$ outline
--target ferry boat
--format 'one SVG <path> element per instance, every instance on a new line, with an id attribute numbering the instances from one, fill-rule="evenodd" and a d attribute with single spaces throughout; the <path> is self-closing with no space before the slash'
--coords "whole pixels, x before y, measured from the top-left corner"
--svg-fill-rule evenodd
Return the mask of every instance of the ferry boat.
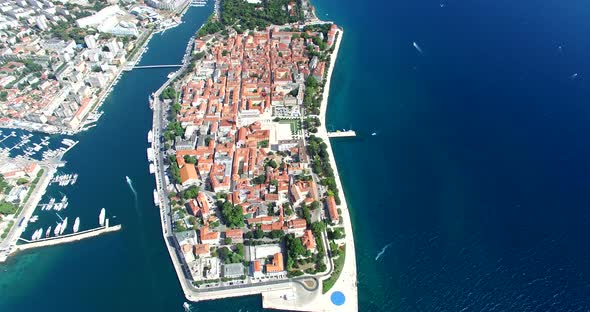
<path id="1" fill-rule="evenodd" d="M 49 237 L 49 236 L 51 232 L 52 226 L 49 226 L 45 233 L 45 236 L 46 238 Z"/>
<path id="2" fill-rule="evenodd" d="M 105 208 L 102 208 L 99 215 L 99 224 L 100 226 L 104 226 L 105 220 L 106 212 Z"/>
<path id="3" fill-rule="evenodd" d="M 73 227 L 73 233 L 77 233 L 79 229 L 80 219 L 78 216 L 75 220 Z"/>
<path id="4" fill-rule="evenodd" d="M 150 174 L 156 173 L 155 172 L 155 165 L 151 163 L 149 165 L 149 170 Z"/>
<path id="5" fill-rule="evenodd" d="M 152 143 L 154 137 L 153 134 L 152 130 L 149 130 L 147 137 L 148 143 Z"/>
<path id="6" fill-rule="evenodd" d="M 154 203 L 156 206 L 159 205 L 159 195 L 156 189 L 153 190 Z"/>

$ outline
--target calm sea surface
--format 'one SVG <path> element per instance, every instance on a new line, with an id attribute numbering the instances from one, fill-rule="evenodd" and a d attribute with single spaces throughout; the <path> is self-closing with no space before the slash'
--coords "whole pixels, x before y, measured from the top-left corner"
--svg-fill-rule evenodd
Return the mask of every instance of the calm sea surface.
<path id="1" fill-rule="evenodd" d="M 332 143 L 351 211 L 356 240 L 360 311 L 590 311 L 590 249 L 585 241 L 590 234 L 590 103 L 590 7 L 583 0 L 561 1 L 457 1 L 403 0 L 385 1 L 315 0 L 319 17 L 341 24 L 346 30 L 333 76 L 327 125 L 329 129 L 355 128 L 358 138 L 336 139 Z M 153 177 L 149 176 L 146 158 L 146 134 L 152 123 L 147 97 L 166 80 L 167 68 L 127 72 L 103 106 L 105 113 L 97 127 L 79 136 L 80 144 L 66 156 L 66 170 L 81 174 L 75 187 L 50 189 L 50 194 L 67 194 L 71 203 L 63 216 L 81 216 L 81 229 L 95 227 L 100 208 L 105 206 L 113 223 L 123 223 L 123 231 L 82 242 L 23 253 L 0 267 L 0 311 L 181 311 L 184 300 L 161 235 L 158 213 L 152 202 Z M 141 63 L 164 64 L 180 62 L 186 42 L 213 8 L 191 8 L 181 26 L 154 37 Z M 196 311 L 262 311 L 260 297 L 255 296 L 194 304 Z M 41 219 L 34 227 L 54 225 L 58 216 L 40 212 Z M 137 197 L 124 179 L 131 177 Z"/>

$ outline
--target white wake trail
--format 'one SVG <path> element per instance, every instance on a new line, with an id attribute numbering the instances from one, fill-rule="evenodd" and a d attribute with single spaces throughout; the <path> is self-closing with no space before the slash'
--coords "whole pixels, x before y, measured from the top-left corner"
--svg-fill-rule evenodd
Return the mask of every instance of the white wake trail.
<path id="1" fill-rule="evenodd" d="M 134 188 L 132 180 L 127 176 L 126 177 L 126 181 L 134 195 L 136 201 L 137 203 L 137 198 L 138 196 L 136 190 Z"/>
<path id="2" fill-rule="evenodd" d="M 390 244 L 385 245 L 382 249 L 377 255 L 375 258 L 375 261 L 378 261 L 379 259 L 392 244 L 393 243 L 388 243 Z"/>
<path id="3" fill-rule="evenodd" d="M 413 42 L 413 45 L 417 51 L 421 54 L 423 54 L 423 52 L 419 45 L 415 42 Z"/>

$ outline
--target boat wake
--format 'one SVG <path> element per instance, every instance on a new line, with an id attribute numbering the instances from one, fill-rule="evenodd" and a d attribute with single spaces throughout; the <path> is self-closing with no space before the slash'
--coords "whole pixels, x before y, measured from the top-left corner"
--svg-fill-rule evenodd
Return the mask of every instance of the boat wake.
<path id="1" fill-rule="evenodd" d="M 137 200 L 137 193 L 133 186 L 133 183 L 131 179 L 127 176 L 126 177 L 126 181 L 134 195 L 136 202 Z"/>
<path id="2" fill-rule="evenodd" d="M 393 243 L 388 243 L 390 244 L 385 245 L 377 255 L 375 258 L 375 261 L 378 261 L 379 259 L 392 244 Z"/>
<path id="3" fill-rule="evenodd" d="M 415 42 L 413 42 L 413 45 L 416 50 L 421 54 L 423 54 L 423 52 L 419 45 Z"/>

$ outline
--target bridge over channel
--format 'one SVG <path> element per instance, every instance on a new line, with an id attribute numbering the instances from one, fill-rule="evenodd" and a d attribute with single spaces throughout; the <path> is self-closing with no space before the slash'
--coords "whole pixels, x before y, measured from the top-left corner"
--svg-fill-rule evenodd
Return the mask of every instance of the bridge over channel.
<path id="1" fill-rule="evenodd" d="M 125 65 L 123 69 L 126 71 L 130 71 L 134 69 L 141 69 L 160 68 L 181 68 L 183 64 L 171 64 L 151 65 L 136 65 L 130 62 Z"/>
<path id="2" fill-rule="evenodd" d="M 135 69 L 139 69 L 158 68 L 178 68 L 182 67 L 182 64 L 167 64 L 163 65 L 148 65 L 136 66 L 132 67 Z"/>

